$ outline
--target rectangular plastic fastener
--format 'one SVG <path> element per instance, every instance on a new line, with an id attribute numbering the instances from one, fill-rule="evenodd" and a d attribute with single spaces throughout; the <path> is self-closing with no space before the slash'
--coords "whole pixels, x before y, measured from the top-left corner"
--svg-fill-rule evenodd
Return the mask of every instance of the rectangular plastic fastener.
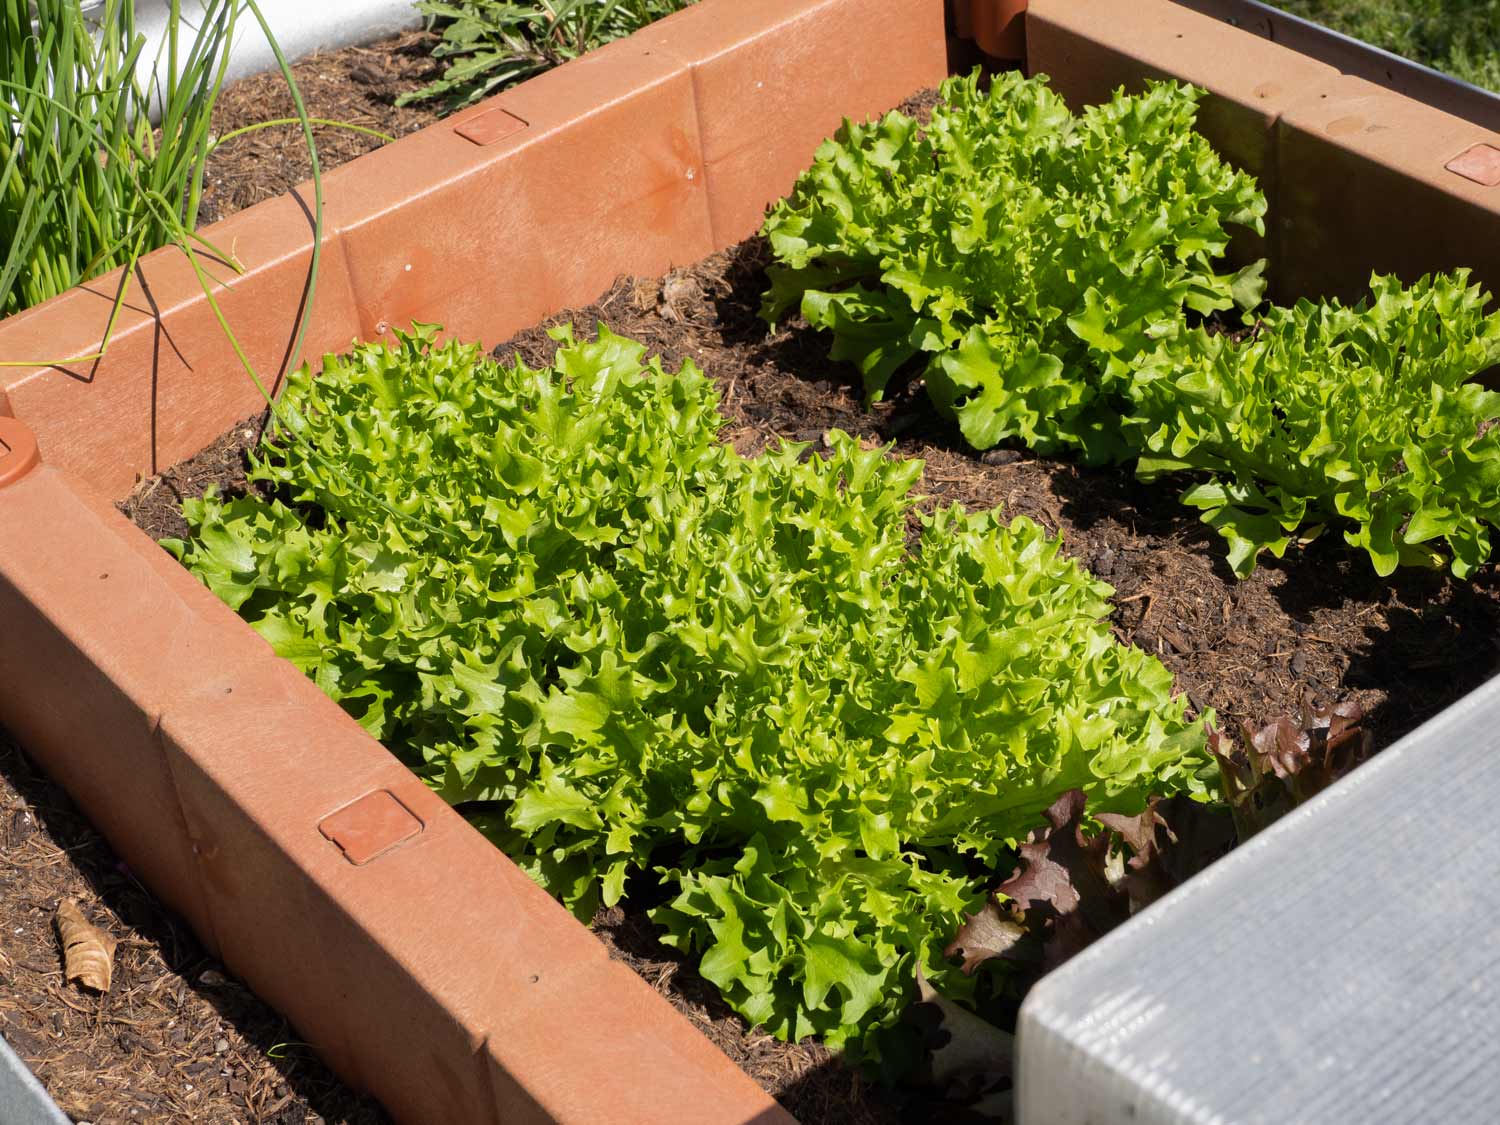
<path id="1" fill-rule="evenodd" d="M 1444 168 L 1468 179 L 1485 186 L 1500 186 L 1500 148 L 1484 143 L 1474 145 L 1447 163 Z"/>
<path id="2" fill-rule="evenodd" d="M 527 127 L 528 122 L 500 108 L 494 108 L 464 121 L 453 128 L 456 133 L 475 144 L 483 146 L 491 144 Z"/>
<path id="3" fill-rule="evenodd" d="M 318 825 L 319 832 L 340 848 L 349 862 L 357 866 L 364 865 L 421 832 L 424 824 L 387 790 L 375 790 L 325 818 Z"/>

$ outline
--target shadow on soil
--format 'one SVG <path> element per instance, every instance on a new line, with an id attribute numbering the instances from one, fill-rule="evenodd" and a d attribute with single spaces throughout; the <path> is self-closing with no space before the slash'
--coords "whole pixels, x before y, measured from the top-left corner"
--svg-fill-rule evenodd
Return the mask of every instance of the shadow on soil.
<path id="1" fill-rule="evenodd" d="M 1365 553 L 1348 546 L 1335 528 L 1304 548 L 1292 547 L 1283 560 L 1262 557 L 1263 583 L 1294 632 L 1318 644 L 1335 643 L 1349 658 L 1338 687 L 1347 692 L 1379 693 L 1384 699 L 1367 710 L 1366 725 L 1376 733 L 1377 747 L 1388 745 L 1500 672 L 1500 591 L 1494 566 L 1467 580 L 1454 579 L 1445 571 L 1402 570 L 1384 579 L 1375 573 Z M 1054 475 L 1052 485 L 1063 501 L 1063 512 L 1076 529 L 1088 530 L 1103 522 L 1130 525 L 1140 537 L 1207 556 L 1216 583 L 1230 596 L 1242 586 L 1227 565 L 1223 541 L 1177 502 L 1177 482 L 1148 487 L 1133 480 L 1125 470 L 1085 470 Z"/>
<path id="2" fill-rule="evenodd" d="M 886 1088 L 865 1078 L 830 1051 L 814 1043 L 785 1044 L 759 1031 L 746 1031 L 745 1024 L 724 1001 L 715 987 L 698 974 L 697 959 L 662 944 L 646 911 L 664 895 L 654 888 L 645 890 L 618 906 L 599 910 L 590 927 L 605 944 L 613 958 L 629 966 L 691 1022 L 702 1033 L 804 1125 L 895 1125 L 910 1118 L 902 1112 L 912 1100 L 909 1092 Z"/>
<path id="3" fill-rule="evenodd" d="M 630 966 L 803 1125 L 930 1125 L 973 1122 L 996 1125 L 996 1118 L 976 1115 L 971 1108 L 942 1101 L 931 1088 L 912 1083 L 886 1084 L 846 1063 L 841 1057 L 813 1042 L 785 1044 L 758 1030 L 749 1030 L 697 970 L 696 960 L 662 944 L 647 914 L 649 904 L 663 897 L 652 888 L 615 907 L 600 910 L 590 926 L 616 959 Z M 995 999 L 986 1017 L 1013 1028 L 1021 991 Z M 917 1047 L 916 1028 L 932 1035 L 919 1018 L 902 1026 L 909 1048 Z M 928 1044 L 936 1047 L 944 1034 L 940 1032 Z"/>

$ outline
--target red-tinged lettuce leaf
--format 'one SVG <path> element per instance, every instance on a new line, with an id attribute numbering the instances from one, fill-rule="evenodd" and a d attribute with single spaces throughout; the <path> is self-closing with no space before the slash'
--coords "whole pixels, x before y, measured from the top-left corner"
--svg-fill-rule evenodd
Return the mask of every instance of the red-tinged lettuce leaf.
<path id="1" fill-rule="evenodd" d="M 1086 830 L 1086 797 L 1079 789 L 1062 794 L 1047 812 L 1048 827 L 1033 832 L 1019 848 L 1020 863 L 1009 878 L 998 884 L 981 911 L 969 914 L 943 953 L 962 960 L 962 972 L 973 975 L 982 964 L 997 958 L 1020 962 L 1040 962 L 1043 971 L 1056 967 L 1141 909 L 1148 906 L 1226 852 L 1233 839 L 1228 820 L 1220 810 L 1186 798 L 1152 799 L 1140 814 L 1100 813 L 1094 817 L 1105 831 Z"/>
<path id="2" fill-rule="evenodd" d="M 999 884 L 982 911 L 968 916 L 944 952 L 947 957 L 962 957 L 964 973 L 971 974 L 992 958 L 1016 957 L 1028 940 L 1040 946 L 1045 969 L 1054 967 L 1129 916 L 1128 898 L 1108 875 L 1111 843 L 1109 833 L 1087 834 L 1084 827 L 1086 795 L 1076 788 L 1060 795 L 1046 813 L 1047 827 L 1033 832 L 1018 848 L 1020 864 L 1009 878 Z"/>
<path id="3" fill-rule="evenodd" d="M 963 972 L 972 975 L 983 962 L 997 957 L 1025 960 L 1035 946 L 1028 941 L 1029 934 L 1023 912 L 1012 909 L 1010 904 L 1001 903 L 992 893 L 979 912 L 965 914 L 965 920 L 954 938 L 944 949 L 944 956 L 961 958 Z"/>
<path id="4" fill-rule="evenodd" d="M 1165 799 L 1153 797 L 1144 811 L 1134 817 L 1102 812 L 1094 817 L 1100 824 L 1118 834 L 1130 854 L 1121 883 L 1128 897 L 1131 914 L 1150 905 L 1228 852 L 1235 842 L 1232 819 L 1222 805 L 1212 805 L 1177 796 Z"/>
<path id="5" fill-rule="evenodd" d="M 1237 832 L 1241 843 L 1316 795 L 1367 759 L 1373 751 L 1372 736 L 1363 726 L 1364 712 L 1358 702 L 1347 700 L 1333 705 L 1305 704 L 1300 721 L 1284 715 L 1260 726 L 1246 721 L 1241 724 L 1243 742 L 1239 745 L 1221 731 L 1211 731 L 1208 744 L 1220 767 L 1223 793 L 1233 812 Z"/>

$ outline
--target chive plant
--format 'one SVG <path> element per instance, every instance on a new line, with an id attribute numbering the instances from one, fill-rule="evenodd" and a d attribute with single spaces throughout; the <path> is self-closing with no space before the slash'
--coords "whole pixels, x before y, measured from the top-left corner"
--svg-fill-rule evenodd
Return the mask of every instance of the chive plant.
<path id="1" fill-rule="evenodd" d="M 210 117 L 223 80 L 242 0 L 201 0 L 190 31 L 177 0 L 172 0 L 165 38 L 157 58 L 142 59 L 146 39 L 136 28 L 134 0 L 111 0 L 85 8 L 81 0 L 0 0 L 0 247 L 0 314 L 11 314 L 130 261 L 141 254 L 189 235 L 196 221 L 205 159 L 212 145 Z"/>

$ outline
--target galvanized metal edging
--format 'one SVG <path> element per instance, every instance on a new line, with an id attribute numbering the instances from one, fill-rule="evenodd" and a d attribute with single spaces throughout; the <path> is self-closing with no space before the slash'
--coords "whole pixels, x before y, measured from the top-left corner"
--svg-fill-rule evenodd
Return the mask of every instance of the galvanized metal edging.
<path id="1" fill-rule="evenodd" d="M 38 1080 L 9 1046 L 4 1037 L 0 1035 L 0 1121 L 7 1125 L 68 1125 L 69 1119 L 49 1096 Z"/>
<path id="2" fill-rule="evenodd" d="M 1183 7 L 1219 19 L 1373 83 L 1397 91 L 1493 131 L 1500 131 L 1500 95 L 1468 82 L 1258 0 L 1172 0 Z"/>
<path id="3" fill-rule="evenodd" d="M 1016 1104 L 1023 1124 L 1068 1125 L 1127 1120 L 1140 1125 L 1223 1122 L 1336 1123 L 1490 1120 L 1500 1091 L 1500 1070 L 1500 835 L 1492 827 L 1500 798 L 1500 679 L 1493 679 L 1325 792 L 1051 974 L 1032 990 L 1020 1013 Z"/>

